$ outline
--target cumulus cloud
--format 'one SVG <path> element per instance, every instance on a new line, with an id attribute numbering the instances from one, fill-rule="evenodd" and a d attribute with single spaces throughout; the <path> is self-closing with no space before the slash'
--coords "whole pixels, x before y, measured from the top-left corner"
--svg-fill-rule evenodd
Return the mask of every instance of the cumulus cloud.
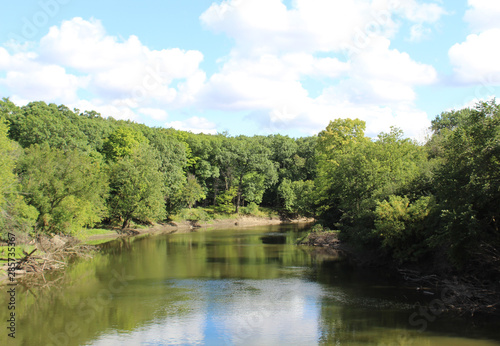
<path id="1" fill-rule="evenodd" d="M 280 0 L 227 0 L 212 4 L 199 18 L 207 29 L 225 34 L 234 40 L 234 45 L 226 57 L 221 57 L 219 69 L 208 77 L 200 67 L 204 55 L 198 51 L 177 49 L 151 50 L 135 35 L 124 39 L 109 35 L 100 20 L 73 18 L 51 28 L 35 48 L 13 54 L 0 46 L 0 71 L 7 71 L 0 84 L 10 90 L 14 99 L 44 99 L 51 102 L 57 101 L 81 109 L 92 109 L 119 119 L 166 121 L 171 110 L 185 108 L 219 111 L 229 116 L 232 112 L 242 111 L 267 130 L 299 129 L 308 133 L 317 133 L 336 117 L 358 117 L 367 121 L 369 134 L 386 129 L 391 125 L 401 126 L 409 136 L 418 128 L 428 125 L 426 114 L 415 107 L 415 86 L 436 83 L 437 75 L 433 67 L 414 60 L 406 53 L 391 47 L 391 40 L 399 29 L 401 17 L 414 25 L 413 39 L 422 38 L 430 30 L 425 26 L 436 22 L 446 13 L 438 4 L 407 0 L 356 0 L 344 2 L 325 0 L 296 0 L 288 7 Z M 194 116 L 186 120 L 170 121 L 166 126 L 197 132 L 216 133 L 216 124 L 205 118 Z M 314 91 L 307 84 L 311 81 L 317 85 Z M 349 47 L 354 47 L 354 51 L 346 52 Z M 86 97 L 80 97 L 82 89 Z"/>
<path id="2" fill-rule="evenodd" d="M 200 100 L 206 107 L 231 111 L 251 110 L 250 117 L 268 130 L 300 128 L 311 133 L 316 133 L 327 125 L 329 120 L 339 117 L 360 117 L 368 122 L 368 131 L 373 133 L 393 125 L 401 126 L 407 134 L 414 133 L 416 128 L 428 126 L 426 113 L 414 108 L 413 103 L 416 97 L 414 86 L 431 84 L 437 82 L 437 74 L 434 67 L 414 61 L 407 53 L 390 48 L 390 38 L 396 25 L 392 18 L 393 12 L 417 23 L 436 22 L 445 11 L 435 4 L 423 5 L 413 1 L 403 1 L 396 7 L 389 1 L 352 1 L 343 3 L 319 0 L 296 0 L 289 9 L 279 0 L 234 0 L 212 5 L 201 17 L 202 22 L 211 30 L 225 33 L 235 40 L 235 46 L 223 64 L 219 72 L 211 76 L 200 94 Z M 319 97 L 311 97 L 304 81 L 309 79 L 324 81 L 323 91 Z M 338 54 L 349 44 L 355 45 L 357 51 L 346 60 Z M 374 23 L 379 27 L 365 33 L 361 31 Z M 360 36 L 365 40 L 361 46 L 355 42 Z M 318 53 L 330 55 L 320 57 Z"/>
<path id="3" fill-rule="evenodd" d="M 151 50 L 140 42 L 139 37 L 133 36 L 121 41 L 115 37 L 107 35 L 101 22 L 97 20 L 86 21 L 81 18 L 76 18 L 63 22 L 60 27 L 53 26 L 47 35 L 43 37 L 40 43 L 40 61 L 48 61 L 72 68 L 80 72 L 91 76 L 89 88 L 95 92 L 110 99 L 127 98 L 137 98 L 139 102 L 159 100 L 165 105 L 171 105 L 182 99 L 188 99 L 192 96 L 184 94 L 197 91 L 197 85 L 204 81 L 204 73 L 199 69 L 199 65 L 203 59 L 203 55 L 198 51 L 184 51 L 178 48 L 159 50 Z M 183 88 L 182 92 L 170 85 L 175 80 L 183 80 L 185 84 L 192 86 Z"/>
<path id="4" fill-rule="evenodd" d="M 173 109 L 192 104 L 196 94 L 205 81 L 205 73 L 199 67 L 204 55 L 200 52 L 193 50 L 184 51 L 178 48 L 153 50 L 142 44 L 138 37 L 132 36 L 124 40 L 107 34 L 101 22 L 95 19 L 87 20 L 78 17 L 62 22 L 61 26 L 53 26 L 33 50 L 11 54 L 4 48 L 0 48 L 0 71 L 6 71 L 6 76 L 0 80 L 0 84 L 7 87 L 13 98 L 20 99 L 42 99 L 48 102 L 58 102 L 82 109 L 86 105 L 103 113 L 117 118 L 166 120 L 166 112 L 152 111 L 156 109 Z M 77 97 L 80 90 L 91 96 L 84 99 Z"/>
<path id="5" fill-rule="evenodd" d="M 500 2 L 487 0 L 468 0 L 469 8 L 466 13 L 464 19 L 470 26 L 473 33 L 468 36 L 464 42 L 453 45 L 448 52 L 450 61 L 453 66 L 457 81 L 466 84 L 479 84 L 487 86 L 500 84 L 500 67 L 498 64 L 500 57 L 500 51 L 495 43 L 500 40 Z"/>
<path id="6" fill-rule="evenodd" d="M 194 133 L 217 134 L 216 124 L 206 119 L 206 118 L 194 116 L 184 121 L 176 121 L 165 123 L 165 127 L 171 127 L 179 130 L 188 131 Z"/>
<path id="7" fill-rule="evenodd" d="M 477 33 L 491 29 L 499 27 L 500 19 L 500 2 L 493 0 L 468 0 L 469 9 L 467 11 L 464 18 L 466 22 L 468 22 L 473 31 L 473 32 Z"/>
<path id="8" fill-rule="evenodd" d="M 500 59 L 500 51 L 494 42 L 500 41 L 500 28 L 494 28 L 478 34 L 473 34 L 468 36 L 465 42 L 456 44 L 450 48 L 449 53 L 450 61 L 454 66 L 456 74 L 459 80 L 465 83 L 470 83 L 474 84 L 481 83 L 496 84 L 500 83 L 500 66 L 498 62 Z"/>

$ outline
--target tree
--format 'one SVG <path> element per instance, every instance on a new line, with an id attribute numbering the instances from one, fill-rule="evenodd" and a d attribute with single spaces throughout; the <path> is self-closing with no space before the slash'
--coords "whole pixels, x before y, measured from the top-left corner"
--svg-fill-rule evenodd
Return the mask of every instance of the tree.
<path id="1" fill-rule="evenodd" d="M 319 133 L 316 150 L 318 171 L 315 183 L 317 199 L 318 211 L 328 226 L 332 226 L 347 218 L 351 218 L 361 207 L 361 202 L 370 192 L 371 182 L 365 178 L 370 177 L 363 173 L 370 163 L 364 152 L 370 143 L 368 138 L 364 136 L 365 122 L 358 119 L 338 119 L 330 122 L 326 129 Z"/>
<path id="2" fill-rule="evenodd" d="M 217 204 L 215 208 L 218 212 L 229 214 L 233 212 L 234 208 L 234 204 L 233 202 L 237 194 L 237 190 L 235 187 L 231 187 L 230 189 L 225 191 L 217 196 L 216 199 L 216 204 Z"/>
<path id="3" fill-rule="evenodd" d="M 83 151 L 88 150 L 88 141 L 86 136 L 77 126 L 77 116 L 66 107 L 53 104 L 48 105 L 44 102 L 32 102 L 18 110 L 14 110 L 11 106 L 5 105 L 9 102 L 8 100 L 3 102 L 3 106 L 12 110 L 5 116 L 10 124 L 10 129 L 9 134 L 10 138 L 17 141 L 24 149 L 34 144 L 48 144 L 51 148 L 70 149 L 79 149 Z"/>
<path id="4" fill-rule="evenodd" d="M 120 127 L 110 134 L 108 138 L 104 141 L 103 146 L 103 153 L 108 161 L 116 161 L 119 159 L 131 154 L 133 150 L 143 143 L 148 143 L 147 139 L 144 136 L 141 132 L 132 129 L 127 127 Z"/>
<path id="5" fill-rule="evenodd" d="M 437 169 L 436 192 L 442 211 L 443 228 L 434 238 L 437 243 L 446 244 L 454 260 L 463 263 L 481 247 L 487 244 L 500 251 L 500 169 L 500 106 L 493 101 L 478 103 L 475 108 L 462 110 L 458 114 L 442 115 L 435 123 L 451 117 L 459 119 L 456 124 L 445 132 L 439 130 L 442 126 L 436 128 L 434 136 L 439 137 L 440 149 L 442 156 L 442 165 Z"/>
<path id="6" fill-rule="evenodd" d="M 19 150 L 18 145 L 7 137 L 8 127 L 0 115 L 0 239 L 6 239 L 8 232 L 18 231 L 24 233 L 32 232 L 38 214 L 35 208 L 28 206 L 20 193 L 20 189 L 17 177 L 14 170 Z"/>
<path id="7" fill-rule="evenodd" d="M 150 146 L 156 150 L 161 164 L 159 169 L 164 178 L 164 187 L 165 201 L 167 214 L 171 214 L 179 209 L 183 206 L 182 195 L 182 191 L 186 181 L 184 170 L 187 164 L 186 149 L 186 143 L 178 141 L 174 136 L 169 135 L 166 129 L 160 128 L 155 128 L 145 134 L 145 137 L 149 140 Z"/>
<path id="8" fill-rule="evenodd" d="M 240 136 L 235 138 L 230 138 L 225 142 L 226 148 L 222 151 L 225 153 L 224 162 L 228 174 L 225 178 L 230 180 L 229 184 L 233 184 L 237 187 L 236 206 L 236 213 L 239 213 L 239 208 L 246 195 L 245 186 L 245 177 L 247 187 L 251 182 L 264 189 L 275 183 L 277 178 L 276 167 L 270 159 L 270 151 L 265 146 L 261 144 L 258 138 L 251 138 L 244 136 Z M 266 179 L 259 179 L 262 175 Z"/>
<path id="9" fill-rule="evenodd" d="M 374 212 L 375 218 L 375 228 L 374 233 L 380 238 L 382 248 L 386 249 L 396 259 L 400 262 L 420 259 L 426 253 L 430 251 L 429 239 L 433 228 L 431 226 L 433 215 L 436 211 L 435 204 L 435 198 L 432 196 L 422 196 L 412 202 L 406 197 L 392 195 L 382 202 L 377 202 L 377 206 Z"/>
<path id="10" fill-rule="evenodd" d="M 206 197 L 205 193 L 203 189 L 197 181 L 196 177 L 190 173 L 187 178 L 187 182 L 182 190 L 182 195 L 184 200 L 187 204 L 190 210 L 194 204 L 198 201 Z"/>
<path id="11" fill-rule="evenodd" d="M 51 148 L 46 144 L 42 145 L 34 145 L 27 149 L 25 155 L 20 160 L 18 171 L 21 178 L 22 187 L 28 203 L 36 208 L 39 213 L 37 224 L 40 230 L 50 233 L 73 233 L 85 226 L 91 226 L 99 222 L 104 215 L 105 207 L 104 202 L 108 187 L 107 178 L 103 170 L 101 162 L 95 160 L 90 156 L 75 150 L 65 151 L 61 149 Z"/>
<path id="12" fill-rule="evenodd" d="M 158 152 L 154 150 L 145 144 L 140 144 L 127 156 L 120 158 L 115 162 L 110 164 L 110 197 L 108 200 L 108 206 L 111 216 L 122 221 L 122 229 L 127 228 L 131 220 L 136 220 L 142 222 L 150 222 L 165 219 L 164 192 L 165 188 L 164 183 L 165 178 L 160 170 L 161 163 L 158 157 Z"/>
<path id="13" fill-rule="evenodd" d="M 426 166 L 427 158 L 425 150 L 416 143 L 403 137 L 402 131 L 393 127 L 389 133 L 381 133 L 376 141 L 372 141 L 364 136 L 363 131 L 364 124 L 358 120 L 345 119 L 331 122 L 326 131 L 320 133 L 318 140 L 318 177 L 316 181 L 316 193 L 321 204 L 320 213 L 328 226 L 334 226 L 341 229 L 343 236 L 352 240 L 368 244 L 381 241 L 372 232 L 374 225 L 375 211 L 378 202 L 382 201 L 390 196 L 403 194 L 410 189 L 413 181 L 420 177 Z"/>

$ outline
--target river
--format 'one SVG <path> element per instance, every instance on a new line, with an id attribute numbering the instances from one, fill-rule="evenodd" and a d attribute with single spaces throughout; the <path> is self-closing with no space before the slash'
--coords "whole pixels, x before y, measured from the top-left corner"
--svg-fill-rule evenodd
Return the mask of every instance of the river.
<path id="1" fill-rule="evenodd" d="M 103 245 L 102 250 L 91 259 L 78 260 L 62 272 L 47 273 L 39 284 L 47 286 L 26 288 L 20 283 L 16 288 L 16 339 L 8 338 L 5 321 L 0 341 L 3 345 L 316 345 L 500 345 L 500 330 L 493 321 L 460 318 L 442 314 L 439 308 L 443 302 L 441 298 L 427 295 L 413 289 L 395 285 L 384 271 L 362 270 L 353 267 L 335 252 L 295 245 L 295 241 L 305 232 L 305 225 L 280 225 L 261 227 L 207 230 L 183 234 L 153 235 L 117 240 Z M 7 296 L 0 310 L 3 322 L 8 319 Z"/>

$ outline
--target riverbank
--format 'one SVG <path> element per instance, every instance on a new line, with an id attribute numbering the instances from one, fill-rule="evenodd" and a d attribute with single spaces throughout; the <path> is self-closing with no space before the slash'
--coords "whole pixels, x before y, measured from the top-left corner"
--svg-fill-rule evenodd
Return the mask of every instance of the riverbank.
<path id="1" fill-rule="evenodd" d="M 215 219 L 203 222 L 201 221 L 190 221 L 186 220 L 174 222 L 161 223 L 157 223 L 147 228 L 131 228 L 123 230 L 117 228 L 113 234 L 101 234 L 88 236 L 82 241 L 86 242 L 91 242 L 99 240 L 112 240 L 120 237 L 141 235 L 148 234 L 166 234 L 191 232 L 200 229 L 246 227 L 276 225 L 286 223 L 311 223 L 315 220 L 311 218 L 284 219 L 274 216 L 269 217 L 247 216 L 241 216 L 237 217 L 224 219 Z"/>
<path id="2" fill-rule="evenodd" d="M 51 237 L 43 236 L 26 244 L 21 244 L 16 254 L 16 277 L 21 277 L 27 274 L 43 274 L 45 271 L 64 268 L 70 259 L 76 257 L 91 256 L 92 251 L 98 250 L 98 245 L 118 238 L 129 237 L 151 234 L 166 234 L 194 232 L 200 230 L 249 227 L 275 225 L 286 223 L 307 223 L 314 222 L 314 219 L 306 218 L 290 219 L 284 220 L 275 216 L 262 217 L 256 216 L 243 216 L 221 219 L 214 219 L 203 222 L 182 220 L 177 222 L 157 223 L 145 228 L 132 228 L 124 229 L 114 228 L 97 232 L 90 230 L 86 233 L 82 232 L 76 236 L 57 236 Z M 0 263 L 0 286 L 7 283 L 9 267 L 6 260 Z M 7 246 L 0 246 L 0 253 L 4 248 L 7 253 Z"/>
<path id="3" fill-rule="evenodd" d="M 493 279 L 485 280 L 478 277 L 477 272 L 472 272 L 465 269 L 460 270 L 456 269 L 437 253 L 435 258 L 428 260 L 434 264 L 411 264 L 401 265 L 389 260 L 378 251 L 367 251 L 361 252 L 348 244 L 341 242 L 338 237 L 339 231 L 319 231 L 309 233 L 305 238 L 301 240 L 300 244 L 330 249 L 343 252 L 353 264 L 362 267 L 382 267 L 388 272 L 392 272 L 399 277 L 402 285 L 411 287 L 430 297 L 435 297 L 440 309 L 440 313 L 445 312 L 457 313 L 461 315 L 491 315 L 500 316 L 500 282 Z"/>

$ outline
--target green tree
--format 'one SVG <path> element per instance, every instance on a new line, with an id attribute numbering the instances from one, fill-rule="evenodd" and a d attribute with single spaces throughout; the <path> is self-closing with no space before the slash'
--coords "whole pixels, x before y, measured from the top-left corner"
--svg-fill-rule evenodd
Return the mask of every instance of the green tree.
<path id="1" fill-rule="evenodd" d="M 157 151 L 159 160 L 161 164 L 159 169 L 164 178 L 164 189 L 166 209 L 168 215 L 178 211 L 183 205 L 182 197 L 183 197 L 182 191 L 186 183 L 186 177 L 183 169 L 187 166 L 186 143 L 178 141 L 174 136 L 170 135 L 166 129 L 160 128 L 155 128 L 145 134 L 151 146 Z"/>
<path id="2" fill-rule="evenodd" d="M 127 127 L 120 127 L 110 134 L 108 138 L 104 141 L 103 146 L 103 153 L 108 161 L 115 161 L 131 154 L 135 148 L 137 148 L 140 144 L 145 143 L 147 144 L 148 142 L 144 135 L 140 132 Z"/>
<path id="3" fill-rule="evenodd" d="M 442 164 L 436 172 L 437 197 L 442 210 L 442 222 L 443 226 L 440 232 L 433 237 L 437 244 L 445 244 L 455 261 L 463 263 L 478 253 L 481 246 L 491 246 L 500 253 L 500 211 L 499 205 L 500 197 L 500 106 L 493 101 L 478 103 L 475 108 L 443 115 L 434 122 L 435 128 L 434 137 L 439 137 L 440 149 L 442 156 Z M 447 131 L 442 131 L 443 126 L 443 119 L 458 119 L 453 126 L 446 127 Z"/>
<path id="4" fill-rule="evenodd" d="M 165 188 L 164 183 L 165 178 L 160 170 L 161 164 L 158 156 L 158 152 L 152 149 L 147 144 L 141 144 L 134 148 L 130 154 L 119 159 L 110 165 L 110 197 L 108 200 L 108 206 L 111 217 L 121 220 L 122 224 L 122 229 L 127 227 L 132 219 L 141 222 L 151 222 L 164 219 L 165 217 L 164 192 Z"/>
<path id="5" fill-rule="evenodd" d="M 53 104 L 48 105 L 44 102 L 32 102 L 27 105 L 22 107 L 19 111 L 14 109 L 7 100 L 3 102 L 2 108 L 11 108 L 6 117 L 10 124 L 10 129 L 9 134 L 10 138 L 18 142 L 22 147 L 26 148 L 34 144 L 48 144 L 51 148 L 89 150 L 87 136 L 77 126 L 77 116 L 66 107 Z"/>
<path id="6" fill-rule="evenodd" d="M 101 162 L 95 160 L 90 156 L 75 150 L 65 151 L 45 145 L 34 145 L 27 149 L 25 155 L 20 160 L 18 171 L 21 178 L 23 192 L 25 193 L 27 202 L 36 208 L 39 213 L 37 225 L 41 231 L 54 233 L 72 233 L 86 226 L 91 226 L 100 221 L 104 214 L 105 208 L 104 202 L 108 187 L 106 176 L 103 171 Z"/>
<path id="7" fill-rule="evenodd" d="M 328 226 L 333 226 L 341 229 L 344 239 L 349 239 L 353 241 L 376 246 L 380 242 L 380 238 L 374 237 L 372 230 L 374 226 L 374 212 L 378 202 L 382 201 L 392 195 L 400 195 L 411 189 L 413 182 L 421 176 L 427 163 L 427 156 L 425 150 L 413 141 L 404 138 L 401 130 L 394 128 L 388 133 L 381 133 L 376 141 L 366 138 L 363 133 L 364 124 L 358 120 L 343 119 L 331 122 L 327 130 L 319 134 L 317 149 L 318 155 L 318 176 L 316 180 L 316 193 L 321 204 L 319 209 L 322 217 Z"/>
<path id="8" fill-rule="evenodd" d="M 194 204 L 198 201 L 206 197 L 205 193 L 203 189 L 197 181 L 196 177 L 190 173 L 187 178 L 187 182 L 182 190 L 182 194 L 183 198 L 189 209 L 191 209 Z"/>
<path id="9" fill-rule="evenodd" d="M 33 230 L 38 213 L 34 207 L 28 206 L 20 193 L 20 188 L 16 174 L 14 172 L 15 166 L 19 151 L 18 145 L 7 137 L 8 127 L 0 115 L 0 239 L 6 239 L 8 232 L 16 232 L 27 233 Z"/>
<path id="10" fill-rule="evenodd" d="M 226 166 L 225 172 L 228 172 L 226 179 L 230 180 L 230 183 L 237 188 L 236 205 L 236 213 L 239 213 L 239 208 L 246 196 L 245 186 L 251 186 L 255 190 L 255 185 L 259 185 L 264 189 L 275 183 L 277 179 L 276 167 L 270 159 L 271 151 L 260 142 L 258 138 L 251 138 L 244 136 L 240 136 L 235 138 L 229 138 L 226 142 L 226 148 L 223 152 L 225 153 L 224 162 Z M 263 176 L 266 179 L 259 179 Z"/>
<path id="11" fill-rule="evenodd" d="M 336 224 L 360 210 L 362 201 L 369 193 L 371 182 L 364 178 L 368 177 L 364 174 L 371 161 L 364 155 L 366 151 L 365 147 L 370 145 L 370 140 L 364 136 L 365 122 L 358 119 L 338 119 L 329 123 L 325 130 L 319 133 L 316 147 L 317 161 L 317 176 L 315 182 L 317 198 L 318 212 L 329 227 Z"/>
<path id="12" fill-rule="evenodd" d="M 431 225 L 433 216 L 436 211 L 435 199 L 431 196 L 423 196 L 412 202 L 406 197 L 391 195 L 388 199 L 378 203 L 374 212 L 375 218 L 375 233 L 381 240 L 382 247 L 386 249 L 391 255 L 400 262 L 417 260 L 430 251 L 429 237 L 432 229 Z"/>
<path id="13" fill-rule="evenodd" d="M 236 187 L 231 187 L 230 189 L 225 191 L 217 196 L 216 199 L 216 203 L 217 205 L 215 209 L 216 210 L 221 213 L 231 214 L 234 210 L 234 200 L 237 195 L 237 191 Z"/>

